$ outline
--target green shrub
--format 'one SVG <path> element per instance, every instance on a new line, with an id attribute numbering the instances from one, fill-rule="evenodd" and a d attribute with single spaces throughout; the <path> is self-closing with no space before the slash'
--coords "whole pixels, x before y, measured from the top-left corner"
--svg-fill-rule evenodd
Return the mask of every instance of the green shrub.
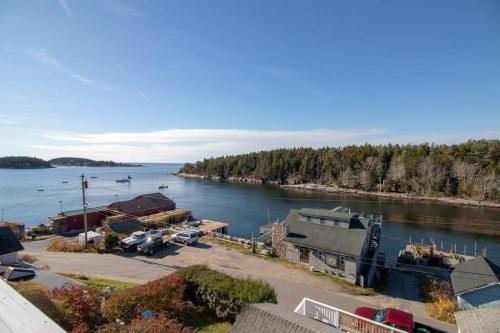
<path id="1" fill-rule="evenodd" d="M 112 297 L 107 301 L 104 310 L 105 316 L 111 319 L 119 319 L 128 322 L 141 315 L 144 311 L 149 310 L 155 313 L 165 313 L 174 317 L 185 309 L 189 305 L 185 301 L 185 291 L 187 286 L 183 278 L 178 273 L 174 273 L 167 276 L 151 281 L 147 283 L 133 288 L 127 289 Z"/>
<path id="2" fill-rule="evenodd" d="M 212 270 L 207 266 L 203 265 L 195 265 L 180 270 L 179 272 L 188 283 L 188 295 L 193 301 L 205 304 L 208 308 L 214 312 L 217 317 L 228 320 L 234 320 L 240 312 L 244 305 L 251 303 L 277 303 L 275 290 L 267 282 L 249 279 L 235 278 L 223 273 Z"/>
<path id="3" fill-rule="evenodd" d="M 104 242 L 105 250 L 108 252 L 112 251 L 113 249 L 119 245 L 120 240 L 117 234 L 113 232 L 109 233 L 106 233 L 105 237 L 104 238 Z"/>

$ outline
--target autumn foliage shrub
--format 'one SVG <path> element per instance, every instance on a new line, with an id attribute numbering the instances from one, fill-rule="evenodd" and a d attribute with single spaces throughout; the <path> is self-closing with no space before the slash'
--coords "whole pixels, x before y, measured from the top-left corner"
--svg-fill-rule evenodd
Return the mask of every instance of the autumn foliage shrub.
<path id="1" fill-rule="evenodd" d="M 81 252 L 94 253 L 98 252 L 102 250 L 99 245 L 90 244 L 86 247 L 79 243 L 74 241 L 66 241 L 57 237 L 56 239 L 51 240 L 47 248 L 48 251 L 57 252 Z"/>
<path id="2" fill-rule="evenodd" d="M 180 270 L 179 272 L 188 283 L 188 295 L 194 301 L 205 305 L 214 312 L 216 316 L 222 319 L 234 320 L 241 311 L 244 305 L 251 303 L 277 303 L 277 299 L 275 291 L 268 283 L 261 281 L 249 279 L 234 278 L 228 275 L 211 269 L 205 265 L 195 265 Z"/>
<path id="3" fill-rule="evenodd" d="M 184 327 L 174 320 L 169 318 L 163 314 L 160 314 L 154 317 L 146 319 L 139 317 L 134 319 L 126 326 L 114 323 L 107 324 L 101 327 L 97 330 L 97 333 L 140 333 L 144 332 L 151 333 L 196 333 L 193 329 L 188 327 Z"/>
<path id="4" fill-rule="evenodd" d="M 52 299 L 50 290 L 44 286 L 34 282 L 26 281 L 27 282 L 22 281 L 15 284 L 15 289 L 25 298 L 58 324 L 63 325 L 64 323 L 64 312 L 62 308 L 57 304 Z"/>
<path id="5" fill-rule="evenodd" d="M 165 313 L 174 317 L 187 308 L 189 304 L 185 302 L 185 293 L 187 286 L 182 276 L 177 273 L 174 273 L 167 276 L 154 280 L 142 285 L 133 288 L 127 289 L 107 300 L 104 310 L 105 315 L 110 319 L 119 319 L 128 322 L 139 316 L 146 310 L 150 310 L 156 313 Z"/>
<path id="6" fill-rule="evenodd" d="M 425 279 L 421 284 L 421 291 L 424 297 L 432 302 L 427 306 L 427 310 L 430 316 L 439 320 L 451 323 L 455 323 L 454 312 L 458 311 L 458 305 L 454 297 L 451 285 L 448 281 Z"/>
<path id="7" fill-rule="evenodd" d="M 104 296 L 102 292 L 97 289 L 78 285 L 71 285 L 56 289 L 51 293 L 55 301 L 64 311 L 64 319 L 70 329 L 74 329 L 79 332 L 92 331 L 105 321 L 101 312 L 101 302 Z"/>

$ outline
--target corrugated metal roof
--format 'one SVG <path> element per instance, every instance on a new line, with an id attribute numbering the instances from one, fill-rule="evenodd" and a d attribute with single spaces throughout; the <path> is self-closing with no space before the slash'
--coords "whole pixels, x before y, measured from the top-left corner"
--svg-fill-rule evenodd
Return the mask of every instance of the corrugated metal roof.
<path id="1" fill-rule="evenodd" d="M 11 287 L 4 281 L 0 279 L 0 332 L 5 333 L 31 333 L 36 332 L 65 333 L 65 331 L 53 321 Z"/>
<path id="2" fill-rule="evenodd" d="M 83 214 L 83 209 L 77 209 L 79 210 L 66 211 L 61 213 L 60 215 L 62 215 L 66 217 L 72 216 L 79 215 Z M 87 214 L 91 213 L 103 211 L 108 209 L 108 207 L 106 206 L 102 206 L 98 207 L 90 207 L 86 209 Z"/>
<path id="3" fill-rule="evenodd" d="M 351 228 L 343 228 L 312 223 L 303 222 L 299 220 L 299 210 L 291 209 L 285 221 L 289 228 L 289 232 L 284 241 L 301 246 L 349 255 L 356 256 L 360 256 L 367 234 L 367 227 L 362 223 L 351 224 Z M 353 224 L 357 227 L 352 228 Z"/>

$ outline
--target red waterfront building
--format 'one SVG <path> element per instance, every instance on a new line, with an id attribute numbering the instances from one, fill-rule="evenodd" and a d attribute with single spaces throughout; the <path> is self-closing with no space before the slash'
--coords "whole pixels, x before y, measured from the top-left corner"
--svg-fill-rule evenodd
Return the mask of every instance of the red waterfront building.
<path id="1" fill-rule="evenodd" d="M 130 218 L 139 217 L 172 210 L 176 208 L 175 202 L 160 193 L 152 193 L 140 195 L 130 200 L 115 202 L 107 206 L 95 207 L 87 209 L 87 218 L 88 228 L 94 228 L 102 225 L 102 221 L 111 216 L 123 214 Z M 62 212 L 56 216 L 49 218 L 49 224 L 52 225 L 54 233 L 63 233 L 83 230 L 84 226 L 83 215 L 83 209 L 77 210 Z"/>

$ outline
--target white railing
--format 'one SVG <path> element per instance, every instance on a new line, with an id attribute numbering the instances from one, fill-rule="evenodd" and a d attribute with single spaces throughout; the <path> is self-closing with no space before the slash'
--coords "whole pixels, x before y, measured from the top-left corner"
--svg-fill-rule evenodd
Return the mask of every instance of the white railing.
<path id="1" fill-rule="evenodd" d="M 305 297 L 296 308 L 294 312 L 319 321 L 329 325 L 346 331 L 352 333 L 406 333 L 405 331 L 382 324 L 343 310 L 306 298 Z"/>

